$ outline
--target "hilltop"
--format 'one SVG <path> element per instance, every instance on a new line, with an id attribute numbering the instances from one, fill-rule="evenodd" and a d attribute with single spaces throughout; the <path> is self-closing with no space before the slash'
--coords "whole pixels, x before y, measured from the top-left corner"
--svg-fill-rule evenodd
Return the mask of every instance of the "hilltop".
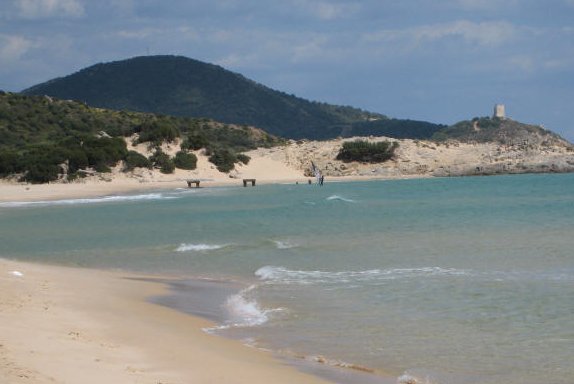
<path id="1" fill-rule="evenodd" d="M 185 117 L 203 117 L 230 124 L 242 124 L 261 128 L 274 135 L 296 139 L 321 139 L 369 135 L 426 139 L 445 126 L 421 121 L 393 119 L 379 113 L 369 112 L 357 108 L 310 101 L 272 89 L 219 66 L 180 56 L 145 56 L 118 61 L 93 65 L 68 76 L 51 80 L 22 91 L 25 95 L 44 95 L 83 102 L 91 106 L 115 110 L 135 111 Z"/>
<path id="2" fill-rule="evenodd" d="M 570 146 L 570 143 L 558 135 L 540 126 L 522 123 L 508 118 L 488 117 L 476 117 L 471 120 L 465 120 L 444 128 L 436 132 L 432 137 L 433 141 L 442 142 L 452 140 L 467 143 L 496 143 L 513 146 L 517 145 L 525 147 L 554 146 L 552 145 L 565 146 Z"/>

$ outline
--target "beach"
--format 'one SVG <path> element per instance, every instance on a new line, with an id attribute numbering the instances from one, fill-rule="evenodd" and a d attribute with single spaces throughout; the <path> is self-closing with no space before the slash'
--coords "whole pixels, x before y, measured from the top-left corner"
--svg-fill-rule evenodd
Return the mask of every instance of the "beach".
<path id="1" fill-rule="evenodd" d="M 109 173 L 90 174 L 86 177 L 70 182 L 64 180 L 47 184 L 27 184 L 4 180 L 0 180 L 0 202 L 46 200 L 90 197 L 164 189 L 188 188 L 187 180 L 200 180 L 200 187 L 219 186 L 242 186 L 242 179 L 256 179 L 256 184 L 285 183 L 306 183 L 315 179 L 310 175 L 311 162 L 315 163 L 328 181 L 399 179 L 457 176 L 490 175 L 523 173 L 574 172 L 574 154 L 571 147 L 561 142 L 528 147 L 510 146 L 493 143 L 438 143 L 429 141 L 404 139 L 398 140 L 381 137 L 367 137 L 328 140 L 324 141 L 290 141 L 283 146 L 255 149 L 245 153 L 251 158 L 248 164 L 238 163 L 230 173 L 219 172 L 202 150 L 194 152 L 198 159 L 196 170 L 176 169 L 174 173 L 164 174 L 157 170 L 138 168 L 131 172 L 123 172 L 121 163 Z M 353 162 L 345 163 L 335 159 L 344 141 L 367 140 L 373 142 L 389 140 L 400 142 L 393 161 L 375 164 Z M 127 147 L 149 157 L 152 151 L 144 144 L 133 145 L 133 138 L 127 138 Z M 180 148 L 177 139 L 174 143 L 162 145 L 162 151 L 173 156 Z"/>
<path id="2" fill-rule="evenodd" d="M 439 146 L 402 140 L 398 157 L 387 165 L 346 164 L 332 160 L 341 140 L 326 142 L 293 142 L 285 147 L 251 150 L 249 165 L 239 165 L 229 174 L 220 173 L 198 152 L 198 169 L 165 175 L 145 168 L 126 174 L 118 168 L 109 174 L 93 175 L 76 182 L 35 185 L 6 181 L 0 182 L 0 232 L 7 236 L 0 249 L 0 381 L 10 383 L 269 383 L 319 383 L 328 378 L 335 382 L 359 382 L 345 377 L 348 372 L 365 370 L 364 383 L 414 382 L 410 377 L 437 377 L 436 382 L 529 383 L 564 368 L 563 324 L 570 324 L 568 306 L 551 307 L 539 318 L 534 306 L 552 302 L 570 281 L 567 232 L 571 228 L 569 175 L 530 175 L 495 178 L 435 178 L 446 169 L 475 169 L 476 160 L 520 164 L 521 155 L 479 145 Z M 239 306 L 239 327 L 222 320 L 207 321 L 186 304 L 160 306 L 154 298 L 177 294 L 168 282 L 205 277 L 242 283 L 243 289 L 231 295 Z M 519 335 L 498 321 L 500 311 L 486 317 L 482 308 L 498 296 L 494 311 L 507 310 L 505 292 L 512 292 L 514 306 L 506 316 L 522 325 Z M 529 159 L 537 164 L 570 162 L 570 152 L 559 148 Z M 327 176 L 326 186 L 308 185 L 308 159 L 312 159 Z M 533 360 L 551 357 L 544 371 L 517 360 L 517 346 L 524 347 Z M 242 187 L 243 178 L 255 178 L 262 188 Z M 494 364 L 489 345 L 501 341 Z M 187 188 L 188 179 L 201 180 L 201 188 Z M 531 320 L 553 326 L 532 327 Z M 361 262 L 352 262 L 348 255 L 360 255 Z M 466 351 L 472 351 L 477 360 L 469 361 Z M 460 296 L 451 296 L 453 286 L 460 290 Z M 552 223 L 540 230 L 536 222 Z M 568 382 L 559 374 L 556 383 Z"/>
<path id="3" fill-rule="evenodd" d="M 143 281 L 124 273 L 82 269 L 0 260 L 0 381 L 4 383 L 151 383 L 322 383 L 320 379 L 300 372 L 276 360 L 268 353 L 247 347 L 238 342 L 207 334 L 201 329 L 211 325 L 208 321 L 190 316 L 146 301 L 149 297 L 165 294 L 165 287 L 161 284 Z"/>

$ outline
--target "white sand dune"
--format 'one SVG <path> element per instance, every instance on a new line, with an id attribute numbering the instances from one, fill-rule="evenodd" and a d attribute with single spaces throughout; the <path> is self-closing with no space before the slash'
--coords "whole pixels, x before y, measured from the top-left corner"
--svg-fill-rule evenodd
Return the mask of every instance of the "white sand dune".
<path id="1" fill-rule="evenodd" d="M 506 146 L 494 143 L 478 144 L 452 143 L 439 145 L 433 142 L 413 140 L 400 140 L 395 159 L 381 164 L 344 163 L 335 159 L 344 141 L 357 140 L 355 138 L 324 141 L 291 141 L 283 146 L 271 148 L 261 148 L 246 153 L 251 159 L 248 165 L 238 164 L 229 174 L 219 172 L 201 151 L 195 151 L 198 158 L 197 169 L 190 171 L 176 169 L 174 174 L 163 174 L 158 171 L 140 168 L 128 173 L 121 172 L 121 164 L 112 173 L 92 175 L 71 183 L 55 183 L 36 185 L 5 181 L 0 182 L 0 201 L 22 201 L 99 196 L 141 190 L 187 187 L 186 179 L 201 179 L 201 186 L 232 185 L 241 186 L 243 178 L 255 178 L 258 183 L 285 183 L 308 182 L 311 160 L 319 167 L 329 180 L 377 179 L 449 176 L 535 172 L 574 172 L 574 153 L 571 146 L 563 145 L 521 147 L 517 146 Z M 164 145 L 164 152 L 174 154 L 180 147 L 176 144 Z M 149 150 L 143 145 L 131 147 L 149 156 Z M 362 138 L 369 141 L 392 140 L 385 138 Z"/>

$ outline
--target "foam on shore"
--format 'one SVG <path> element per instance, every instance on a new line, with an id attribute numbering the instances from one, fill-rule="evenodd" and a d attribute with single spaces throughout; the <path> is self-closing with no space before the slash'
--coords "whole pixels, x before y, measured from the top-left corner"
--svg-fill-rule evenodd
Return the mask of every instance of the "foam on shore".
<path id="1" fill-rule="evenodd" d="M 156 200 L 175 199 L 179 197 L 171 194 L 161 193 L 147 193 L 149 194 L 127 195 L 119 195 L 107 196 L 92 198 L 65 199 L 57 200 L 24 201 L 17 201 L 0 203 L 0 207 L 19 207 L 42 206 L 55 206 L 70 205 L 93 204 L 119 202 L 135 201 L 150 200 Z"/>

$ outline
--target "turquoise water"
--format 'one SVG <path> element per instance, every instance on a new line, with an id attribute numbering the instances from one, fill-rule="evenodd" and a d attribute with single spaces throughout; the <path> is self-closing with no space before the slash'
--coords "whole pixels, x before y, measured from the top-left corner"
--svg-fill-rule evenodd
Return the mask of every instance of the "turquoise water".
<path id="1" fill-rule="evenodd" d="M 251 188 L 209 188 L 69 201 L 0 204 L 0 257 L 88 267 L 113 268 L 177 275 L 185 279 L 205 277 L 240 283 L 246 288 L 218 300 L 220 326 L 212 332 L 249 339 L 251 343 L 289 355 L 316 356 L 383 370 L 397 377 L 418 377 L 423 382 L 442 383 L 571 384 L 574 380 L 574 174 L 333 183 L 321 187 L 304 185 L 274 185 Z"/>

